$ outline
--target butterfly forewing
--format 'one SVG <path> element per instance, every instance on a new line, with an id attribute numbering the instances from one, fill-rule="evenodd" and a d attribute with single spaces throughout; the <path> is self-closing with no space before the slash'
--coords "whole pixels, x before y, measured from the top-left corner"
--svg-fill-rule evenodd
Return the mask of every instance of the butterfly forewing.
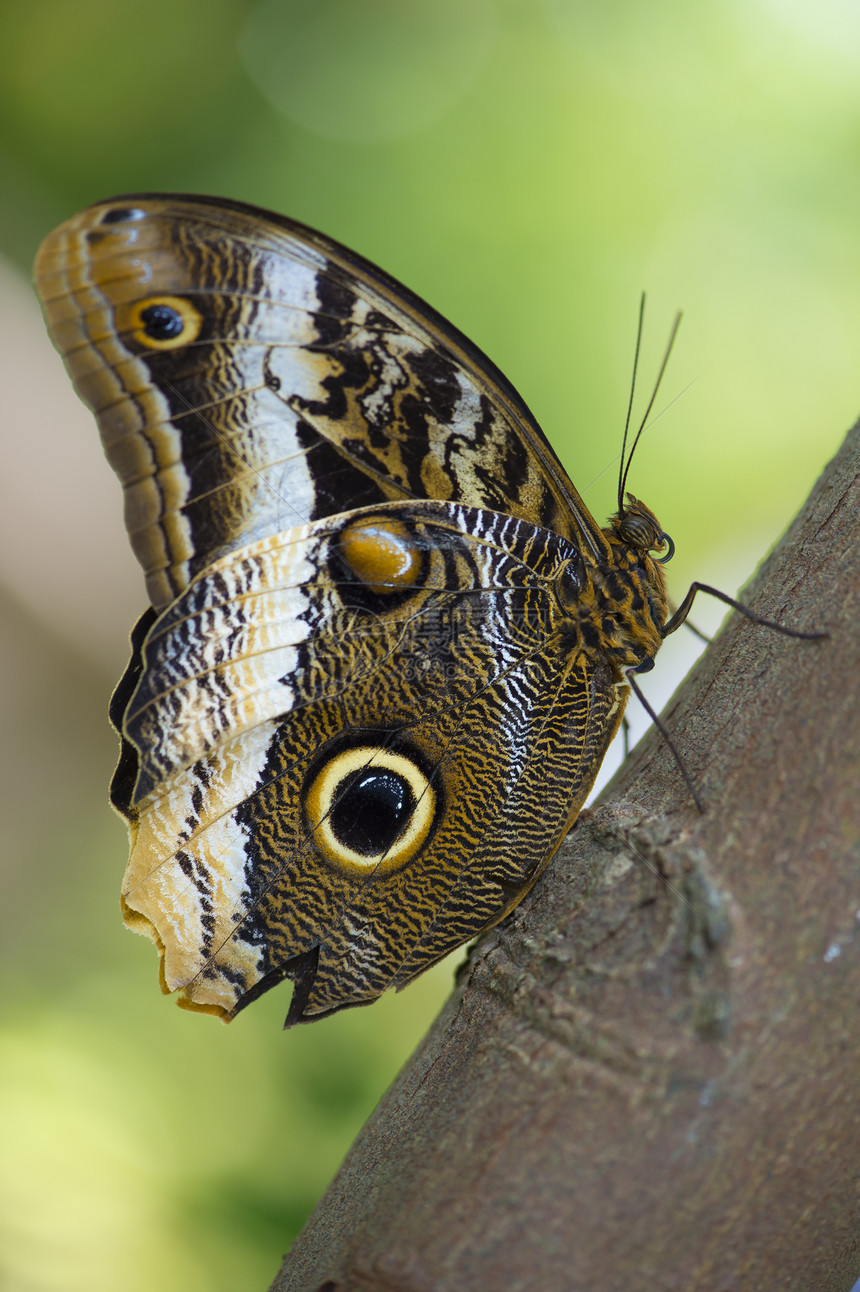
<path id="1" fill-rule="evenodd" d="M 211 559 L 249 540 L 351 508 L 408 498 L 437 498 L 488 507 L 599 546 L 599 533 L 539 429 L 501 374 L 469 342 L 398 284 L 346 250 L 301 226 L 240 205 L 177 197 L 130 197 L 94 206 L 58 229 L 42 246 L 35 272 L 49 322 L 80 394 L 98 416 L 105 449 L 125 488 L 127 524 L 155 606 L 166 605 Z"/>

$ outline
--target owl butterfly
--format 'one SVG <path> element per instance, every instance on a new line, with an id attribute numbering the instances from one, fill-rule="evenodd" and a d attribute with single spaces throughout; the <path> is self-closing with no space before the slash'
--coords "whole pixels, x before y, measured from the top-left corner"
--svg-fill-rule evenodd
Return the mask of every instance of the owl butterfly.
<path id="1" fill-rule="evenodd" d="M 113 697 L 111 716 L 122 740 L 111 800 L 129 824 L 131 851 L 122 896 L 125 923 L 153 940 L 161 956 L 161 986 L 184 1006 L 228 1019 L 286 976 L 295 983 L 287 1026 L 372 1000 L 415 976 L 511 911 L 545 868 L 579 811 L 622 716 L 631 672 L 648 670 L 664 637 L 684 620 L 697 584 L 671 619 L 659 556 L 672 548 L 651 510 L 625 492 L 623 455 L 618 512 L 604 529 L 592 518 L 521 398 L 483 354 L 427 305 L 371 264 L 307 227 L 240 203 L 187 196 L 127 196 L 92 206 L 51 234 L 40 249 L 35 273 L 50 330 L 81 397 L 95 412 L 108 458 L 124 486 L 126 524 L 152 603 L 132 633 L 132 660 Z"/>

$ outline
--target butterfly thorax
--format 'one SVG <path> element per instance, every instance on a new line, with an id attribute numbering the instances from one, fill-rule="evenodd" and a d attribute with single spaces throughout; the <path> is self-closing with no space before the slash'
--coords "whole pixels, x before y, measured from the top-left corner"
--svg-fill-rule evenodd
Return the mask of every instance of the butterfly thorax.
<path id="1" fill-rule="evenodd" d="M 640 664 L 655 655 L 663 640 L 662 628 L 668 617 L 669 608 L 663 571 L 659 562 L 650 555 L 651 550 L 665 545 L 667 541 L 656 517 L 646 506 L 628 494 L 626 506 L 614 516 L 603 530 L 606 546 L 600 559 L 589 565 L 591 587 L 572 609 L 580 645 L 586 652 L 599 654 L 620 669 Z"/>

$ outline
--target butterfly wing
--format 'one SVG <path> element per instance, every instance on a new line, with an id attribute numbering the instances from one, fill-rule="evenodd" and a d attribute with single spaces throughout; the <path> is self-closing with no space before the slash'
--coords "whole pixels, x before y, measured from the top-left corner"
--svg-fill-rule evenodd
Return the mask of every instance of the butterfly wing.
<path id="1" fill-rule="evenodd" d="M 388 987 L 402 985 L 465 940 L 498 921 L 535 881 L 583 799 L 621 712 L 609 667 L 595 668 L 574 643 L 556 590 L 558 579 L 587 581 L 577 550 L 565 540 L 516 519 L 454 505 L 424 502 L 383 506 L 308 525 L 238 549 L 198 576 L 148 631 L 140 677 L 125 709 L 125 733 L 141 757 L 120 770 L 114 788 L 116 803 L 134 820 L 132 853 L 124 887 L 126 918 L 163 950 L 163 984 L 188 1005 L 228 1017 L 286 975 L 297 978 L 290 1023 L 372 1000 Z M 415 559 L 399 576 L 384 552 L 372 567 L 355 538 L 378 546 L 391 536 Z"/>
<path id="2" fill-rule="evenodd" d="M 153 603 L 133 635 L 133 658 L 111 706 L 123 746 L 111 796 L 129 823 L 132 847 L 123 896 L 126 922 L 153 938 L 162 953 L 162 984 L 188 1006 L 228 1017 L 285 975 L 296 981 L 290 1022 L 373 999 L 388 986 L 402 984 L 512 908 L 541 871 L 584 798 L 624 704 L 618 674 L 576 631 L 568 611 L 607 545 L 521 399 L 489 361 L 436 313 L 375 267 L 300 225 L 236 203 L 190 197 L 134 196 L 92 206 L 46 239 L 36 264 L 50 329 L 82 397 L 96 412 L 106 452 L 125 488 L 127 527 Z"/>
<path id="3" fill-rule="evenodd" d="M 299 224 L 238 203 L 198 197 L 147 195 L 122 198 L 92 206 L 47 237 L 36 261 L 36 278 L 49 326 L 81 397 L 96 413 L 107 455 L 125 487 L 127 527 L 154 606 L 161 609 L 213 558 L 258 537 L 355 507 L 402 499 L 454 500 L 511 514 L 602 551 L 601 534 L 519 395 L 483 354 L 422 301 L 368 262 Z"/>

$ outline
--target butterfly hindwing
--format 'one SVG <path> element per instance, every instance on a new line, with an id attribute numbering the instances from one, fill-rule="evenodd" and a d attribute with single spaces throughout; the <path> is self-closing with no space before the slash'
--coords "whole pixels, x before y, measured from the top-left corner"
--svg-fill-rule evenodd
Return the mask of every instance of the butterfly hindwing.
<path id="1" fill-rule="evenodd" d="M 165 985 L 217 1013 L 232 1014 L 257 987 L 313 951 L 317 961 L 303 1004 L 308 1016 L 374 998 L 389 985 L 400 985 L 505 913 L 537 877 L 580 801 L 621 711 L 611 675 L 592 685 L 559 598 L 560 580 L 568 597 L 582 564 L 569 541 L 498 513 L 430 501 L 366 509 L 332 518 L 236 550 L 202 573 L 153 625 L 143 647 L 140 679 L 127 704 L 123 730 L 138 754 L 136 781 L 126 774 L 124 811 L 135 820 L 135 841 L 123 895 L 128 918 L 164 948 Z"/>

